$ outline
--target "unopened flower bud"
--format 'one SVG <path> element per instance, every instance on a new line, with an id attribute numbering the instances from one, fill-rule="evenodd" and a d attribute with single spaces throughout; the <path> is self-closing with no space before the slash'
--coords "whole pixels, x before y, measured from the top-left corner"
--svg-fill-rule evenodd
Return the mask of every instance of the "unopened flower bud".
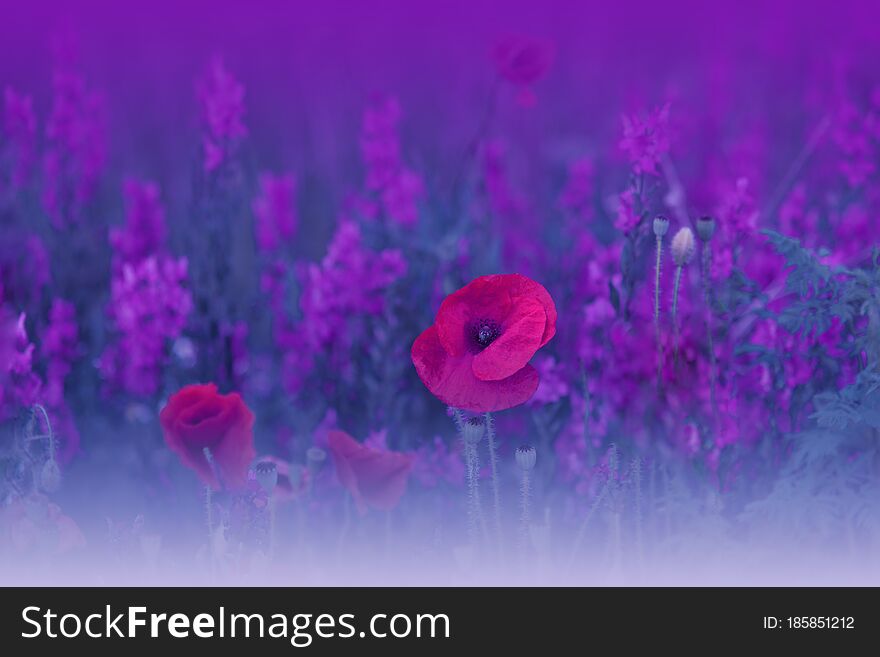
<path id="1" fill-rule="evenodd" d="M 715 219 L 710 216 L 703 216 L 698 219 L 696 223 L 696 230 L 699 237 L 703 242 L 707 242 L 711 240 L 714 234 L 716 227 Z"/>
<path id="2" fill-rule="evenodd" d="M 263 461 L 256 464 L 255 469 L 255 476 L 258 483 L 267 493 L 271 494 L 274 490 L 278 481 L 278 473 L 276 464 L 271 461 Z"/>
<path id="3" fill-rule="evenodd" d="M 518 466 L 524 471 L 529 471 L 535 468 L 536 462 L 536 449 L 530 445 L 524 445 L 517 448 L 515 455 Z"/>
<path id="4" fill-rule="evenodd" d="M 57 462 L 53 459 L 49 459 L 43 466 L 40 475 L 40 486 L 44 492 L 51 493 L 57 491 L 61 483 L 61 472 Z"/>
<path id="5" fill-rule="evenodd" d="M 693 232 L 690 228 L 684 227 L 679 230 L 674 237 L 671 244 L 671 251 L 673 259 L 676 265 L 680 267 L 688 264 L 694 255 L 695 247 L 695 241 Z"/>
<path id="6" fill-rule="evenodd" d="M 670 222 L 667 218 L 659 214 L 653 221 L 653 230 L 656 237 L 661 238 L 666 235 L 669 229 Z"/>
<path id="7" fill-rule="evenodd" d="M 462 432 L 462 436 L 465 443 L 469 445 L 477 445 L 483 437 L 485 433 L 485 423 L 482 417 L 476 416 L 468 419 L 463 423 Z"/>
<path id="8" fill-rule="evenodd" d="M 307 466 L 310 472 L 317 473 L 322 468 L 325 461 L 326 461 L 327 455 L 326 451 L 318 447 L 312 447 L 307 450 L 306 454 Z"/>

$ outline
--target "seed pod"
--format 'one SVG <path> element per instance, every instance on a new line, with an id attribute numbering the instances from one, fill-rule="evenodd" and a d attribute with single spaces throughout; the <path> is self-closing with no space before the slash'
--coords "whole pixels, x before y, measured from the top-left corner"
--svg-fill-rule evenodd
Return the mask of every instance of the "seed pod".
<path id="1" fill-rule="evenodd" d="M 483 437 L 485 433 L 485 423 L 482 417 L 476 416 L 470 418 L 464 422 L 462 429 L 462 436 L 465 443 L 469 445 L 477 445 Z"/>
<path id="2" fill-rule="evenodd" d="M 256 480 L 265 491 L 270 494 L 274 491 L 278 481 L 278 473 L 276 464 L 270 461 L 261 461 L 255 467 L 255 472 Z"/>
<path id="3" fill-rule="evenodd" d="M 696 223 L 696 231 L 701 241 L 706 242 L 710 241 L 714 234 L 716 227 L 716 221 L 710 216 L 703 216 L 698 219 Z"/>
<path id="4" fill-rule="evenodd" d="M 668 219 L 662 215 L 658 215 L 653 222 L 653 231 L 656 237 L 661 238 L 665 236 L 668 232 L 670 223 Z"/>
<path id="5" fill-rule="evenodd" d="M 536 466 L 536 449 L 530 445 L 524 445 L 517 448 L 515 455 L 518 466 L 524 471 L 531 471 Z"/>
<path id="6" fill-rule="evenodd" d="M 690 228 L 684 227 L 677 232 L 672 241 L 671 248 L 672 256 L 676 266 L 681 267 L 688 264 L 694 255 L 695 247 L 695 241 L 693 232 Z"/>

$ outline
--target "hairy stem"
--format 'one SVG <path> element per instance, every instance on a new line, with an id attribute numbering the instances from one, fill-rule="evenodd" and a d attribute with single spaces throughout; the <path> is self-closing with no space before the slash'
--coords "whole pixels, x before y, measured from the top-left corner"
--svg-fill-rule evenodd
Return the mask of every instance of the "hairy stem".
<path id="1" fill-rule="evenodd" d="M 643 563 L 643 538 L 642 515 L 642 502 L 641 489 L 642 467 L 641 459 L 637 456 L 633 461 L 632 472 L 634 481 L 635 503 L 635 526 L 636 552 L 639 565 Z"/>
<path id="2" fill-rule="evenodd" d="M 488 543 L 488 533 L 481 503 L 479 485 L 479 457 L 476 445 L 468 444 L 464 439 L 464 417 L 459 409 L 453 409 L 453 418 L 459 433 L 463 446 L 465 459 L 468 499 L 467 507 L 468 527 L 471 544 L 475 546 L 479 543 L 477 535 L 480 529 L 484 540 Z"/>
<path id="3" fill-rule="evenodd" d="M 672 317 L 674 337 L 674 367 L 677 367 L 679 348 L 679 338 L 678 307 L 678 297 L 683 266 L 679 265 L 676 269 L 674 281 L 672 312 Z"/>
<path id="4" fill-rule="evenodd" d="M 702 245 L 702 270 L 701 274 L 704 293 L 704 298 L 706 310 L 706 324 L 707 338 L 710 361 L 710 400 L 713 416 L 713 424 L 717 430 L 718 414 L 716 392 L 716 358 L 714 344 L 712 313 L 710 293 L 711 251 L 707 242 Z"/>
<path id="5" fill-rule="evenodd" d="M 530 511 L 531 481 L 529 469 L 522 469 L 521 492 L 521 507 L 520 530 L 520 552 L 524 560 L 528 544 L 530 521 Z"/>
<path id="6" fill-rule="evenodd" d="M 662 250 L 662 236 L 657 235 L 656 240 L 655 290 L 654 309 L 655 338 L 657 349 L 657 379 L 658 391 L 662 384 L 663 351 L 661 339 L 660 316 L 661 276 Z"/>
<path id="7" fill-rule="evenodd" d="M 498 464 L 497 451 L 495 441 L 495 436 L 494 421 L 490 413 L 486 413 L 485 417 L 486 427 L 486 432 L 489 454 L 491 471 L 493 494 L 493 507 L 496 537 L 498 544 L 499 553 L 503 554 L 503 546 L 501 526 L 501 512 L 500 489 L 498 471 Z"/>

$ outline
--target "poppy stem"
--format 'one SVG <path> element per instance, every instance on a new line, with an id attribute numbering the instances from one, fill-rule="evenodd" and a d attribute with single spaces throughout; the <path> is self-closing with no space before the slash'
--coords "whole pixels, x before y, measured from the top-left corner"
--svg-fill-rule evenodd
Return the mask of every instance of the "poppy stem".
<path id="1" fill-rule="evenodd" d="M 212 491 L 210 486 L 205 486 L 205 495 L 207 534 L 208 543 L 207 545 L 209 564 L 209 569 L 213 580 L 214 572 L 214 556 L 213 533 Z"/>
<path id="2" fill-rule="evenodd" d="M 663 353 L 661 338 L 660 315 L 661 275 L 662 251 L 662 242 L 663 238 L 659 233 L 656 237 L 656 254 L 655 277 L 654 319 L 655 329 L 655 339 L 657 347 L 657 369 L 658 391 L 662 385 Z"/>
<path id="3" fill-rule="evenodd" d="M 674 335 L 674 367 L 677 367 L 679 348 L 679 339 L 678 308 L 678 300 L 682 270 L 683 269 L 682 265 L 678 265 L 675 272 L 673 299 L 672 312 L 672 316 Z"/>
<path id="4" fill-rule="evenodd" d="M 213 514 L 212 488 L 210 485 L 205 485 L 206 516 L 208 535 L 208 550 L 209 568 L 212 579 L 215 577 L 215 565 L 216 563 L 214 551 Z M 214 472 L 216 477 L 216 469 L 210 449 L 206 446 L 203 451 L 205 457 Z"/>
<path id="5" fill-rule="evenodd" d="M 711 299 L 710 291 L 711 251 L 709 243 L 704 241 L 702 245 L 702 269 L 701 273 L 706 311 L 706 324 L 707 338 L 710 360 L 710 401 L 712 409 L 714 427 L 717 431 L 718 419 L 718 414 L 716 392 L 716 361 L 714 345 Z"/>
<path id="6" fill-rule="evenodd" d="M 269 556 L 270 562 L 274 560 L 276 545 L 276 508 L 274 496 L 270 495 L 268 500 L 270 528 L 269 545 Z"/>
<path id="7" fill-rule="evenodd" d="M 465 438 L 465 421 L 460 409 L 452 408 L 453 418 L 459 433 L 463 445 L 465 460 L 468 497 L 468 530 L 471 543 L 475 548 L 479 543 L 477 536 L 478 527 L 482 530 L 483 540 L 488 544 L 488 532 L 481 504 L 479 486 L 479 457 L 476 444 L 472 444 Z"/>
<path id="8" fill-rule="evenodd" d="M 531 486 L 530 470 L 526 469 L 521 469 L 522 474 L 521 485 L 521 508 L 520 531 L 520 545 L 521 557 L 525 565 L 528 542 L 530 522 L 530 508 Z"/>
<path id="9" fill-rule="evenodd" d="M 495 433 L 494 420 L 491 413 L 486 413 L 485 418 L 487 439 L 490 461 L 492 479 L 495 527 L 498 544 L 499 553 L 503 556 L 503 546 L 501 526 L 501 509 L 498 469 L 498 463 L 497 452 L 495 442 Z"/>
<path id="10" fill-rule="evenodd" d="M 642 493 L 641 489 L 642 469 L 642 460 L 636 455 L 632 465 L 632 473 L 635 497 L 634 503 L 635 521 L 635 532 L 637 559 L 640 568 L 643 563 L 643 547 L 642 506 Z"/>

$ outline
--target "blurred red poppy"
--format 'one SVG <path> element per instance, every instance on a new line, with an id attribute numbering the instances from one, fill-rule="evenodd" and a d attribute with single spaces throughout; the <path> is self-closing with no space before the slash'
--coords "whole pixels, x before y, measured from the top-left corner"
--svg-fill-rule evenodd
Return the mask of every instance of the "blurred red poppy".
<path id="1" fill-rule="evenodd" d="M 328 443 L 340 482 L 351 494 L 360 513 L 365 513 L 368 507 L 383 510 L 390 510 L 396 506 L 405 491 L 413 460 L 412 455 L 395 452 L 372 449 L 360 443 L 343 431 L 333 430 L 328 433 Z"/>
<path id="2" fill-rule="evenodd" d="M 476 412 L 487 412 L 507 409 L 524 403 L 532 397 L 539 383 L 538 373 L 528 362 L 536 352 L 555 335 L 557 312 L 553 301 L 546 289 L 535 281 L 518 274 L 482 276 L 444 299 L 435 319 L 435 323 L 418 337 L 412 347 L 412 360 L 423 383 L 439 399 L 450 406 Z"/>
<path id="3" fill-rule="evenodd" d="M 223 487 L 234 489 L 243 488 L 247 482 L 248 468 L 255 455 L 253 440 L 254 415 L 237 393 L 220 395 L 215 384 L 186 386 L 172 396 L 160 414 L 160 421 L 166 441 L 170 449 L 176 453 L 184 464 L 194 470 L 205 484 L 217 490 Z M 215 467 L 206 459 L 205 448 L 209 450 Z"/>
<path id="4" fill-rule="evenodd" d="M 519 90 L 519 101 L 525 105 L 532 105 L 536 101 L 531 87 L 546 75 L 554 59 L 555 51 L 553 44 L 547 41 L 520 36 L 510 36 L 499 41 L 494 48 L 492 54 L 498 74 L 511 83 Z"/>

